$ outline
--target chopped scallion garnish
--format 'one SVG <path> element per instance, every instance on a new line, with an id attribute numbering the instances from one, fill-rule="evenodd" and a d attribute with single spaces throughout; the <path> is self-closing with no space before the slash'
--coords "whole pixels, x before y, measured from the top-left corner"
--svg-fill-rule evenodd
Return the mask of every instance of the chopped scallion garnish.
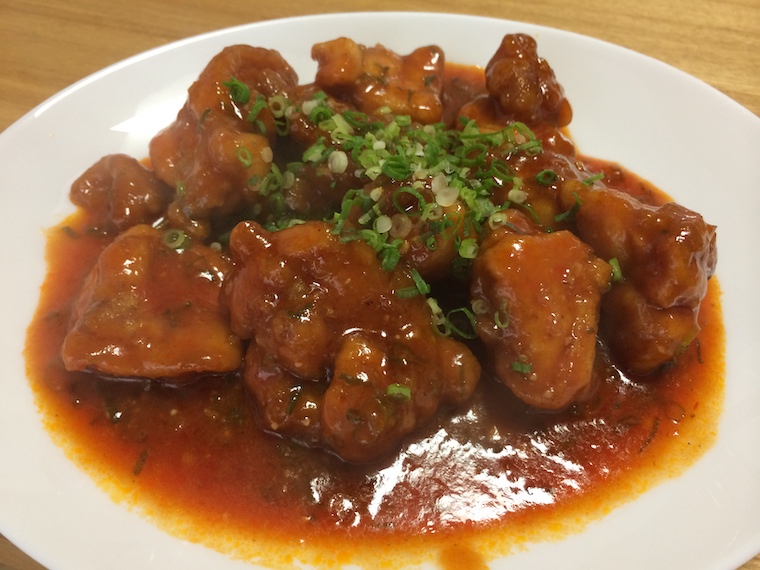
<path id="1" fill-rule="evenodd" d="M 411 400 L 411 388 L 406 385 L 398 383 L 394 383 L 388 385 L 386 389 L 386 395 L 390 398 L 401 401 L 407 401 Z"/>
<path id="2" fill-rule="evenodd" d="M 514 361 L 511 365 L 512 370 L 521 374 L 526 375 L 530 374 L 532 370 L 532 367 L 530 363 L 519 361 Z"/>
<path id="3" fill-rule="evenodd" d="M 474 313 L 465 307 L 459 307 L 450 311 L 447 316 L 450 327 L 453 332 L 462 338 L 471 340 L 477 337 L 475 330 L 476 326 Z M 463 317 L 464 321 L 467 325 L 466 329 L 457 323 L 463 319 L 458 318 L 459 316 Z"/>
<path id="4" fill-rule="evenodd" d="M 548 186 L 556 182 L 559 178 L 558 174 L 554 171 L 550 169 L 546 169 L 541 171 L 536 174 L 535 178 L 538 183 L 544 186 Z"/>
<path id="5" fill-rule="evenodd" d="M 189 237 L 180 229 L 171 228 L 163 232 L 162 241 L 169 248 L 177 250 L 185 248 L 189 243 Z"/>
<path id="6" fill-rule="evenodd" d="M 463 239 L 459 248 L 459 255 L 466 259 L 474 259 L 477 255 L 479 248 L 479 246 L 476 239 L 472 238 Z"/>
<path id="7" fill-rule="evenodd" d="M 598 174 L 591 176 L 588 177 L 582 181 L 583 184 L 589 186 L 593 185 L 594 183 L 603 179 L 604 178 L 604 174 L 602 173 L 598 173 Z"/>
<path id="8" fill-rule="evenodd" d="M 575 201 L 571 207 L 567 210 L 559 214 L 554 217 L 555 221 L 560 222 L 567 221 L 571 221 L 574 219 L 582 204 L 581 200 L 578 194 L 574 192 Z"/>
<path id="9" fill-rule="evenodd" d="M 250 168 L 253 163 L 253 157 L 251 153 L 247 148 L 243 147 L 238 147 L 237 152 L 237 158 L 245 168 Z"/>
<path id="10" fill-rule="evenodd" d="M 229 88 L 230 98 L 236 103 L 240 105 L 244 105 L 248 103 L 251 95 L 250 88 L 244 83 L 233 77 L 230 77 L 230 80 L 221 84 Z"/>
<path id="11" fill-rule="evenodd" d="M 623 280 L 623 275 L 621 267 L 619 261 L 616 257 L 612 257 L 608 262 L 611 267 L 612 271 L 612 281 L 617 282 Z"/>

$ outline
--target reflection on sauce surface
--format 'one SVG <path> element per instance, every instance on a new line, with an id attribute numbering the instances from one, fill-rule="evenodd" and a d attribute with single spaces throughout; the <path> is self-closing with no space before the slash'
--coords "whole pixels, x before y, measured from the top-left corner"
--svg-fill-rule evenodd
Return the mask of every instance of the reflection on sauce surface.
<path id="1" fill-rule="evenodd" d="M 486 371 L 471 405 L 446 415 L 406 442 L 400 453 L 376 465 L 351 466 L 330 455 L 262 432 L 257 426 L 252 407 L 238 376 L 213 377 L 182 388 L 146 383 L 102 380 L 90 375 L 64 372 L 58 352 L 67 322 L 70 304 L 88 267 L 108 240 L 86 230 L 87 221 L 76 215 L 49 233 L 49 271 L 38 313 L 28 332 L 27 364 L 49 429 L 61 445 L 118 500 L 137 506 L 171 532 L 236 556 L 265 559 L 267 564 L 289 566 L 293 556 L 318 565 L 353 562 L 373 567 L 392 567 L 400 560 L 415 562 L 436 557 L 442 568 L 473 567 L 531 541 L 559 538 L 635 496 L 657 480 L 683 471 L 713 443 L 722 397 L 723 333 L 717 282 L 713 278 L 700 315 L 702 331 L 675 366 L 642 383 L 625 377 L 611 364 L 602 348 L 595 369 L 598 388 L 592 398 L 559 413 L 537 412 L 517 400 Z"/>

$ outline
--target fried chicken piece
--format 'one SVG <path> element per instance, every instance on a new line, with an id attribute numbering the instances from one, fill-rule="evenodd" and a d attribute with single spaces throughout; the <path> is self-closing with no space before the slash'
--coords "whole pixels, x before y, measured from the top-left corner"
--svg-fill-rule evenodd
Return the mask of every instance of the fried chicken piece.
<path id="1" fill-rule="evenodd" d="M 515 120 L 524 122 L 531 126 L 535 124 L 549 124 L 559 127 L 566 126 L 571 122 L 572 112 L 561 86 L 557 80 L 553 70 L 545 60 L 538 56 L 536 42 L 531 36 L 524 34 L 509 34 L 504 37 L 500 46 L 487 65 L 486 70 L 486 85 L 489 95 L 499 103 L 501 111 Z"/>
<path id="2" fill-rule="evenodd" d="M 602 300 L 600 326 L 600 333 L 615 356 L 618 364 L 628 372 L 639 375 L 645 375 L 661 367 L 683 351 L 699 333 L 700 328 L 697 321 L 697 309 L 681 305 L 664 308 L 658 307 L 648 302 L 632 283 L 625 281 L 614 284 Z"/>
<path id="3" fill-rule="evenodd" d="M 533 406 L 546 409 L 561 409 L 584 395 L 591 385 L 596 350 L 599 307 L 602 295 L 609 287 L 611 272 L 608 264 L 594 256 L 592 250 L 568 231 L 527 234 L 504 228 L 491 233 L 483 242 L 479 253 L 474 261 L 471 293 L 476 313 L 477 333 L 490 350 L 497 376 L 520 399 Z"/>
<path id="4" fill-rule="evenodd" d="M 84 172 L 71 186 L 70 197 L 72 203 L 95 215 L 95 223 L 102 225 L 106 229 L 114 228 L 118 231 L 123 231 L 135 225 L 154 222 L 163 214 L 172 197 L 173 190 L 156 177 L 154 173 L 142 165 L 135 159 L 122 153 L 104 156 Z"/>
<path id="5" fill-rule="evenodd" d="M 92 372 L 113 377 L 136 377 L 179 383 L 195 379 L 201 374 L 234 372 L 242 364 L 242 348 L 239 339 L 231 332 L 227 311 L 219 303 L 221 284 L 231 268 L 230 262 L 212 249 L 199 244 L 177 249 L 167 246 L 162 232 L 147 225 L 138 225 L 120 235 L 101 254 L 87 278 L 73 309 L 70 329 L 63 342 L 62 357 L 67 370 Z"/>
<path id="6" fill-rule="evenodd" d="M 610 188 L 596 189 L 577 181 L 569 181 L 561 188 L 560 199 L 565 208 L 571 208 L 578 200 L 581 205 L 574 218 L 579 237 L 594 248 L 600 257 L 607 259 L 616 258 L 624 275 L 650 303 L 661 308 L 677 306 L 697 307 L 706 293 L 708 279 L 714 272 L 717 261 L 716 228 L 706 223 L 701 215 L 671 201 L 658 207 L 646 205 L 627 194 Z"/>
<path id="7" fill-rule="evenodd" d="M 233 330 L 243 338 L 252 338 L 246 359 L 245 382 L 255 399 L 267 429 L 331 449 L 346 461 L 361 462 L 375 460 L 397 447 L 403 437 L 431 419 L 440 406 L 461 404 L 471 396 L 480 375 L 480 364 L 466 346 L 433 331 L 430 310 L 423 295 L 401 298 L 398 293 L 416 287 L 407 270 L 401 266 L 390 272 L 383 270 L 374 250 L 362 241 L 342 242 L 324 222 L 311 222 L 270 234 L 254 222 L 242 222 L 232 231 L 231 246 L 236 268 L 224 291 L 231 313 Z"/>
<path id="8" fill-rule="evenodd" d="M 285 95 L 296 86 L 299 78 L 277 51 L 252 46 L 238 45 L 226 48 L 212 59 L 188 92 L 188 99 L 174 122 L 154 137 L 150 144 L 150 158 L 158 177 L 177 191 L 166 215 L 173 226 L 178 227 L 195 237 L 207 238 L 214 224 L 262 202 L 257 186 L 271 170 L 273 147 L 277 138 L 273 114 L 266 99 L 277 94 Z"/>
<path id="9" fill-rule="evenodd" d="M 657 206 L 646 205 L 626 193 L 608 188 L 592 188 L 578 181 L 567 181 L 560 190 L 560 200 L 565 207 L 580 204 L 575 215 L 575 223 L 579 236 L 592 247 L 601 258 L 618 260 L 624 283 L 616 283 L 604 304 L 604 331 L 617 358 L 633 373 L 647 374 L 676 356 L 694 339 L 699 330 L 697 319 L 699 306 L 707 291 L 707 283 L 717 264 L 716 227 L 706 223 L 699 214 L 672 202 Z"/>
<path id="10" fill-rule="evenodd" d="M 441 121 L 443 110 L 442 94 L 444 65 L 444 52 L 437 46 L 420 47 L 407 55 L 400 55 L 380 45 L 369 47 L 358 44 L 347 38 L 343 37 L 313 45 L 312 56 L 318 63 L 315 84 L 330 94 L 342 100 L 355 104 L 358 110 L 367 113 L 373 113 L 386 106 L 395 115 L 410 115 L 413 120 L 427 125 Z"/>

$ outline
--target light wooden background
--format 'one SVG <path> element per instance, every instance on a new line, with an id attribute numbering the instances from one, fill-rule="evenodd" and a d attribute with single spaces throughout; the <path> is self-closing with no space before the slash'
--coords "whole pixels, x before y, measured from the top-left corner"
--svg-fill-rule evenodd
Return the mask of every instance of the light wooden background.
<path id="1" fill-rule="evenodd" d="M 248 22 L 321 12 L 384 10 L 410 10 L 464 13 L 503 18 L 550 26 L 597 37 L 654 57 L 702 79 L 760 116 L 760 0 L 467 0 L 386 0 L 380 4 L 372 0 L 354 0 L 350 2 L 295 0 L 269 3 L 252 0 L 200 0 L 105 2 L 101 0 L 0 0 L 0 131 L 64 87 L 108 65 L 148 49 L 192 35 Z M 42 568 L 0 535 L 0 570 L 38 570 Z M 741 567 L 745 570 L 760 570 L 760 555 Z"/>

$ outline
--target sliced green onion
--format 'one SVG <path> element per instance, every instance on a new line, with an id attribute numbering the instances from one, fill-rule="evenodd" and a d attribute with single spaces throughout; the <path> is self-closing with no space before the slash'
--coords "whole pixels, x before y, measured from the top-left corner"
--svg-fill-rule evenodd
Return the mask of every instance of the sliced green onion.
<path id="1" fill-rule="evenodd" d="M 419 293 L 423 295 L 427 295 L 431 290 L 430 285 L 421 277 L 419 273 L 416 269 L 412 269 L 410 273 L 412 278 Z"/>
<path id="2" fill-rule="evenodd" d="M 556 182 L 559 178 L 558 174 L 554 171 L 550 169 L 545 169 L 536 174 L 535 178 L 538 183 L 544 186 L 548 186 Z"/>
<path id="3" fill-rule="evenodd" d="M 408 193 L 416 198 L 418 202 L 418 208 L 421 213 L 426 205 L 426 200 L 418 191 L 409 186 L 404 186 L 395 190 L 391 200 L 399 213 L 405 213 L 406 210 L 398 201 L 399 196 L 404 193 Z"/>
<path id="4" fill-rule="evenodd" d="M 286 204 L 285 197 L 279 192 L 274 192 L 269 195 L 269 203 L 270 209 L 273 215 L 280 217 L 285 213 L 286 209 Z"/>
<path id="5" fill-rule="evenodd" d="M 574 204 L 567 210 L 555 216 L 554 218 L 556 222 L 570 221 L 574 219 L 582 204 L 581 200 L 578 194 L 574 192 L 575 200 Z"/>
<path id="6" fill-rule="evenodd" d="M 532 370 L 532 367 L 530 363 L 518 361 L 514 361 L 511 365 L 512 370 L 521 374 L 526 375 L 530 374 Z"/>
<path id="7" fill-rule="evenodd" d="M 320 163 L 327 159 L 327 157 L 331 154 L 330 150 L 325 144 L 324 140 L 321 136 L 317 141 L 305 150 L 302 156 L 303 163 Z"/>
<path id="8" fill-rule="evenodd" d="M 259 113 L 263 110 L 269 106 L 266 99 L 262 94 L 257 94 L 257 95 L 247 117 L 247 121 L 253 123 L 257 121 Z"/>
<path id="9" fill-rule="evenodd" d="M 229 88 L 230 97 L 236 104 L 244 105 L 248 103 L 250 99 L 250 88 L 244 83 L 231 76 L 230 80 L 221 84 Z"/>
<path id="10" fill-rule="evenodd" d="M 413 297 L 419 295 L 427 295 L 431 290 L 430 286 L 420 275 L 416 269 L 412 269 L 410 272 L 412 278 L 414 282 L 414 286 L 402 288 L 396 291 L 396 296 L 403 299 Z"/>
<path id="11" fill-rule="evenodd" d="M 245 168 L 250 168 L 253 163 L 253 157 L 251 153 L 247 148 L 243 147 L 237 147 L 237 158 L 242 164 Z"/>
<path id="12" fill-rule="evenodd" d="M 499 310 L 495 311 L 493 317 L 495 326 L 500 329 L 504 329 L 508 327 L 509 323 L 509 315 L 506 304 L 506 300 L 503 300 L 500 306 Z M 502 314 L 506 315 L 502 320 Z"/>
<path id="13" fill-rule="evenodd" d="M 477 337 L 475 330 L 476 326 L 474 313 L 465 307 L 460 307 L 450 311 L 447 316 L 448 321 L 452 331 L 462 338 L 471 340 Z M 463 315 L 471 330 L 466 330 L 456 325 L 456 316 L 460 314 Z"/>
<path id="14" fill-rule="evenodd" d="M 392 226 L 392 221 L 390 217 L 383 214 L 376 218 L 373 223 L 375 231 L 381 234 L 385 234 L 388 233 Z"/>
<path id="15" fill-rule="evenodd" d="M 432 322 L 435 332 L 445 336 L 449 336 L 451 331 L 449 322 L 440 306 L 435 298 L 430 297 L 425 301 L 431 310 L 432 316 Z"/>
<path id="16" fill-rule="evenodd" d="M 329 171 L 335 174 L 340 174 L 344 173 L 347 169 L 348 165 L 348 158 L 345 152 L 340 150 L 336 150 L 331 153 L 330 154 L 327 162 Z"/>
<path id="17" fill-rule="evenodd" d="M 164 232 L 162 238 L 164 245 L 172 249 L 178 250 L 181 249 L 189 244 L 189 239 L 185 232 L 180 229 L 171 228 Z"/>
<path id="18" fill-rule="evenodd" d="M 491 229 L 495 229 L 498 227 L 506 225 L 508 220 L 507 216 L 505 212 L 500 210 L 492 214 L 488 219 L 488 224 Z"/>
<path id="19" fill-rule="evenodd" d="M 367 114 L 362 112 L 350 110 L 347 110 L 342 113 L 343 118 L 351 125 L 356 128 L 366 128 L 369 123 L 369 118 Z"/>
<path id="20" fill-rule="evenodd" d="M 489 309 L 489 305 L 486 300 L 481 298 L 471 300 L 471 307 L 474 314 L 479 315 L 484 315 L 488 313 Z"/>
<path id="21" fill-rule="evenodd" d="M 409 178 L 412 172 L 409 160 L 406 157 L 398 155 L 392 155 L 385 159 L 381 165 L 381 172 L 393 180 L 405 180 Z"/>
<path id="22" fill-rule="evenodd" d="M 318 104 L 313 107 L 309 113 L 309 117 L 310 121 L 316 125 L 318 125 L 324 121 L 330 119 L 334 115 L 334 111 L 325 104 Z"/>
<path id="23" fill-rule="evenodd" d="M 396 246 L 389 246 L 382 249 L 380 253 L 381 265 L 382 269 L 386 271 L 393 271 L 400 260 L 401 256 L 400 250 Z"/>
<path id="24" fill-rule="evenodd" d="M 388 385 L 386 389 L 386 395 L 391 398 L 395 400 L 403 401 L 407 401 L 411 400 L 411 389 L 409 386 L 397 383 L 393 383 Z"/>
<path id="25" fill-rule="evenodd" d="M 466 259 L 473 259 L 476 257 L 479 250 L 479 246 L 475 238 L 467 238 L 462 241 L 458 251 L 460 256 Z"/>
<path id="26" fill-rule="evenodd" d="M 612 281 L 617 282 L 623 280 L 623 275 L 621 267 L 619 262 L 617 258 L 613 257 L 607 262 L 610 264 L 612 271 Z"/>
<path id="27" fill-rule="evenodd" d="M 591 186 L 592 185 L 596 182 L 601 180 L 605 178 L 603 173 L 598 173 L 598 174 L 588 177 L 582 181 L 583 184 L 587 186 Z"/>
<path id="28" fill-rule="evenodd" d="M 509 201 L 518 204 L 524 204 L 527 200 L 528 196 L 526 192 L 519 188 L 513 188 L 509 190 L 507 197 Z"/>
<path id="29" fill-rule="evenodd" d="M 406 214 L 398 213 L 391 216 L 391 227 L 388 234 L 395 238 L 406 238 L 412 230 L 413 225 L 411 219 Z"/>
<path id="30" fill-rule="evenodd" d="M 284 117 L 287 109 L 289 108 L 290 104 L 284 95 L 280 94 L 276 94 L 269 99 L 268 102 L 269 107 L 272 113 L 275 118 L 279 118 Z"/>

